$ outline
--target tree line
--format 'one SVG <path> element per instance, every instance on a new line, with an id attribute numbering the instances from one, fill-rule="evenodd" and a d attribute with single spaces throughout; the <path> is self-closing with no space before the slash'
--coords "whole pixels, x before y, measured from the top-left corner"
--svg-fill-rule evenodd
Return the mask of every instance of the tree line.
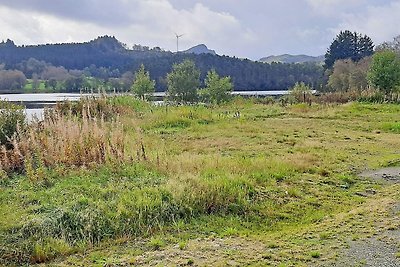
<path id="1" fill-rule="evenodd" d="M 28 46 L 17 46 L 10 40 L 0 43 L 0 63 L 4 63 L 7 70 L 18 70 L 24 73 L 28 80 L 38 79 L 46 83 L 48 87 L 60 91 L 71 90 L 76 91 L 77 87 L 83 89 L 91 87 L 93 80 L 107 90 L 123 90 L 129 88 L 128 80 L 132 81 L 133 73 L 143 64 L 149 72 L 152 80 L 156 82 L 155 87 L 157 91 L 167 91 L 167 75 L 172 69 L 174 64 L 182 62 L 186 59 L 193 61 L 199 70 L 202 84 L 210 68 L 214 69 L 223 76 L 230 76 L 235 90 L 284 90 L 292 86 L 297 82 L 303 82 L 317 88 L 322 82 L 323 67 L 313 64 L 289 64 L 275 63 L 269 64 L 233 57 L 203 54 L 200 55 L 170 52 L 159 49 L 128 49 L 114 37 L 104 36 L 90 42 L 78 44 L 64 44 Z"/>
<path id="2" fill-rule="evenodd" d="M 343 31 L 337 35 L 335 40 L 331 44 L 325 56 L 325 76 L 327 81 L 325 87 L 325 91 L 346 93 L 351 92 L 361 94 L 368 92 L 373 93 L 380 93 L 384 95 L 386 99 L 395 98 L 397 99 L 400 92 L 400 36 L 395 37 L 393 41 L 384 43 L 375 47 L 371 39 L 367 36 L 355 32 Z"/>
<path id="3" fill-rule="evenodd" d="M 40 87 L 52 92 L 105 91 L 127 91 L 131 90 L 135 77 L 134 72 L 140 70 L 142 65 L 147 70 L 150 79 L 154 84 L 155 91 L 167 91 L 169 87 L 168 75 L 174 68 L 176 64 L 189 60 L 194 63 L 199 73 L 200 87 L 205 87 L 208 73 L 211 69 L 223 77 L 229 76 L 234 90 L 283 90 L 291 88 L 297 83 L 302 83 L 316 90 L 330 92 L 356 92 L 360 93 L 370 90 L 376 90 L 388 95 L 399 91 L 400 81 L 399 67 L 400 47 L 400 36 L 395 38 L 392 42 L 387 42 L 375 47 L 370 37 L 356 32 L 343 31 L 338 34 L 329 47 L 325 56 L 325 66 L 320 66 L 314 63 L 296 64 L 288 64 L 276 63 L 269 64 L 231 57 L 206 54 L 197 55 L 164 51 L 159 48 L 153 49 L 136 46 L 130 49 L 113 37 L 105 36 L 87 43 L 28 46 L 17 46 L 10 40 L 0 43 L 0 91 L 19 91 L 28 87 L 33 91 L 38 91 Z"/>

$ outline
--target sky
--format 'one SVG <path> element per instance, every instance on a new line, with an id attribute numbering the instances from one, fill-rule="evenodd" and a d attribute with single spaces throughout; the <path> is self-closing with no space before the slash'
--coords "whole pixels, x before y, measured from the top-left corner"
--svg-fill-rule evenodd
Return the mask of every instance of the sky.
<path id="1" fill-rule="evenodd" d="M 98 36 L 108 35 L 113 36 L 130 47 L 136 44 L 162 48 L 166 50 L 176 51 L 176 40 L 175 33 L 184 35 L 179 39 L 179 49 L 184 50 L 199 44 L 205 44 L 219 54 L 257 60 L 268 55 L 291 54 L 323 55 L 337 34 L 342 30 L 356 31 L 371 37 L 375 44 L 390 41 L 396 36 L 400 35 L 400 0 L 202 0 L 39 0 L 0 0 L 0 40 L 12 39 L 17 45 L 75 42 L 82 42 L 94 39 Z"/>

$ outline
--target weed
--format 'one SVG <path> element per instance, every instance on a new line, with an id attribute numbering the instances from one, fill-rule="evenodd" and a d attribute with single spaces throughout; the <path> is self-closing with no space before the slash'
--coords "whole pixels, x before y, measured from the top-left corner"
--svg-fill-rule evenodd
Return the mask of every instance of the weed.
<path id="1" fill-rule="evenodd" d="M 386 123 L 382 125 L 382 130 L 395 133 L 400 133 L 400 123 L 398 122 L 393 122 L 389 123 Z"/>
<path id="2" fill-rule="evenodd" d="M 312 251 L 311 253 L 310 251 L 310 256 L 313 258 L 317 259 L 321 257 L 321 253 L 318 251 Z"/>
<path id="3" fill-rule="evenodd" d="M 273 257 L 272 254 L 264 254 L 263 253 L 262 258 L 266 260 L 270 260 L 274 258 Z"/>
<path id="4" fill-rule="evenodd" d="M 237 236 L 239 232 L 236 228 L 232 227 L 228 227 L 228 229 L 227 227 L 223 233 L 223 236 Z"/>
<path id="5" fill-rule="evenodd" d="M 187 241 L 183 241 L 179 242 L 178 246 L 180 250 L 184 250 L 185 249 L 187 245 Z"/>
<path id="6" fill-rule="evenodd" d="M 162 239 L 153 237 L 153 238 L 150 239 L 149 244 L 150 248 L 153 250 L 159 250 L 165 246 L 165 242 Z"/>
<path id="7" fill-rule="evenodd" d="M 330 233 L 326 232 L 322 233 L 321 233 L 319 237 L 320 237 L 321 240 L 326 240 L 330 238 Z"/>

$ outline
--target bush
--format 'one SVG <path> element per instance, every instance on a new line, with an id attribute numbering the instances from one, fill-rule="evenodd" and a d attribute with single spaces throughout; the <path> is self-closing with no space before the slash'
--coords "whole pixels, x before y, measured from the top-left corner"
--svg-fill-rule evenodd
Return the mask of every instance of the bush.
<path id="1" fill-rule="evenodd" d="M 18 131 L 18 128 L 21 132 L 25 127 L 26 121 L 26 117 L 24 111 L 24 107 L 10 103 L 6 101 L 0 101 L 0 145 L 6 145 L 9 150 L 11 145 L 10 140 Z"/>
<path id="2" fill-rule="evenodd" d="M 292 100 L 292 102 L 298 103 L 302 102 L 307 103 L 311 103 L 312 92 L 312 88 L 308 85 L 307 85 L 303 82 L 299 83 L 296 83 L 293 88 L 290 89 L 290 97 Z"/>

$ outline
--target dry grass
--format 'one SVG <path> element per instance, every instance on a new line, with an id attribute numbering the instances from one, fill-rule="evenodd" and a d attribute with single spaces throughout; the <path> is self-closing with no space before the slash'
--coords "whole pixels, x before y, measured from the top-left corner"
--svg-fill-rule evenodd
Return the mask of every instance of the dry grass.
<path id="1" fill-rule="evenodd" d="M 8 150 L 6 146 L 0 146 L 0 169 L 6 172 L 24 172 L 29 174 L 38 169 L 45 167 L 50 167 L 59 165 L 80 167 L 81 166 L 89 167 L 95 165 L 115 161 L 119 162 L 125 160 L 125 138 L 122 125 L 116 120 L 106 123 L 103 118 L 98 119 L 86 113 L 84 108 L 82 118 L 67 116 L 57 112 L 51 112 L 46 115 L 44 121 L 37 121 L 31 124 L 26 131 L 17 131 L 17 133 L 11 140 L 12 148 Z"/>

